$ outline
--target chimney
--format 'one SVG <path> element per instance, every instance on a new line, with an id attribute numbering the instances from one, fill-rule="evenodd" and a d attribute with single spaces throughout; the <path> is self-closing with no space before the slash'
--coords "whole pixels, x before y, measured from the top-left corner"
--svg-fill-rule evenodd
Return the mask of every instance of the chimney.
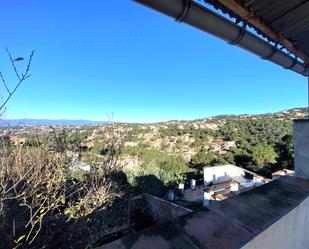
<path id="1" fill-rule="evenodd" d="M 212 196 L 214 193 L 213 191 L 208 189 L 204 189 L 203 203 L 203 207 L 206 207 L 210 205 L 212 198 L 213 200 Z"/>
<path id="2" fill-rule="evenodd" d="M 237 182 L 232 182 L 230 186 L 230 191 L 234 194 L 239 194 L 240 190 L 239 192 L 239 183 Z"/>
<path id="3" fill-rule="evenodd" d="M 196 180 L 195 179 L 191 179 L 190 182 L 190 188 L 193 190 L 197 189 L 196 188 Z"/>
<path id="4" fill-rule="evenodd" d="M 184 193 L 184 183 L 179 183 L 178 188 L 181 194 L 183 195 Z"/>

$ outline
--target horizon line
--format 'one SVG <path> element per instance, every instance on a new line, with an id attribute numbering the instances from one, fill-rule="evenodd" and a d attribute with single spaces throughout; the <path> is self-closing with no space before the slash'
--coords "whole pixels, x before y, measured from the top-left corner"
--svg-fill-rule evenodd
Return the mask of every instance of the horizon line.
<path id="1" fill-rule="evenodd" d="M 130 123 L 134 124 L 138 123 L 143 124 L 150 124 L 163 122 L 180 121 L 192 121 L 196 120 L 213 118 L 221 116 L 231 116 L 252 115 L 261 115 L 272 114 L 285 111 L 296 109 L 307 109 L 307 107 L 293 107 L 295 108 L 291 108 L 277 111 L 273 112 L 251 113 L 238 113 L 240 114 L 233 113 L 229 113 L 212 115 L 190 119 L 185 119 L 181 118 L 177 119 L 170 119 L 151 121 L 130 121 L 116 120 L 112 121 L 107 119 L 105 120 L 84 119 L 82 118 L 3 118 L 2 121 L 19 121 L 26 120 L 41 121 L 45 120 L 46 121 L 79 121 L 97 123 L 95 122 L 100 123 L 104 122 L 106 123 L 110 122 L 121 123 Z"/>

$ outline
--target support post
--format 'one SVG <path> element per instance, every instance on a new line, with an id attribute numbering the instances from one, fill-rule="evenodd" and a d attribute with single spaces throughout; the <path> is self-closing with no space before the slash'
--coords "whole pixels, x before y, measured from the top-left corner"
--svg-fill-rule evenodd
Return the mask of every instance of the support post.
<path id="1" fill-rule="evenodd" d="M 294 128 L 293 132 L 294 142 L 294 167 L 296 175 L 297 176 L 305 179 L 309 179 L 309 124 L 309 74 L 307 75 L 308 95 L 308 119 L 302 119 L 294 120 Z"/>
<path id="2" fill-rule="evenodd" d="M 309 179 L 309 152 L 308 154 L 309 148 L 309 120 L 307 119 L 297 119 L 295 120 L 294 121 L 294 129 L 293 133 L 294 139 L 294 167 L 296 176 L 299 177 L 306 179 Z"/>

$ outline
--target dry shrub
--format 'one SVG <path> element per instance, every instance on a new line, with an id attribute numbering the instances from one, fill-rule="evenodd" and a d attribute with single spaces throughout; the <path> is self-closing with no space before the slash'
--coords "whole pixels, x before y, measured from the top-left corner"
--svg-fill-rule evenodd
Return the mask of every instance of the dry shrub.
<path id="1" fill-rule="evenodd" d="M 121 196 L 119 190 L 106 176 L 101 173 L 96 173 L 78 180 L 68 180 L 68 175 L 69 171 L 68 167 L 70 159 L 61 153 L 50 152 L 45 146 L 40 146 L 36 148 L 22 147 L 3 147 L 0 153 L 0 217 L 2 222 L 0 222 L 1 235 L 10 228 L 10 234 L 2 238 L 1 246 L 7 247 L 30 246 L 35 240 L 37 245 L 41 239 L 40 234 L 42 226 L 48 223 L 51 217 L 61 217 L 67 220 L 78 219 L 85 217 L 91 213 L 101 211 L 108 207 L 113 202 L 114 198 Z"/>

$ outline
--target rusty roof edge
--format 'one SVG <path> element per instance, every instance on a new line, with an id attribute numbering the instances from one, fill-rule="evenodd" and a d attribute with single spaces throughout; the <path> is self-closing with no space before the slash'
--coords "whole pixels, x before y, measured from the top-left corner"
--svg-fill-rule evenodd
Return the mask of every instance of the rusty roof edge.
<path id="1" fill-rule="evenodd" d="M 222 9 L 221 4 L 226 8 L 231 11 L 237 16 L 246 20 L 250 24 L 258 31 L 259 31 L 272 40 L 276 41 L 285 47 L 291 52 L 303 60 L 305 64 L 309 64 L 309 57 L 303 52 L 294 46 L 293 43 L 286 39 L 281 35 L 272 30 L 269 26 L 265 24 L 265 22 L 258 17 L 251 11 L 247 8 L 242 5 L 239 0 L 203 0 L 206 2 L 213 5 L 218 9 Z M 223 12 L 227 12 L 224 9 Z M 215 3 L 220 3 L 218 4 Z"/>

